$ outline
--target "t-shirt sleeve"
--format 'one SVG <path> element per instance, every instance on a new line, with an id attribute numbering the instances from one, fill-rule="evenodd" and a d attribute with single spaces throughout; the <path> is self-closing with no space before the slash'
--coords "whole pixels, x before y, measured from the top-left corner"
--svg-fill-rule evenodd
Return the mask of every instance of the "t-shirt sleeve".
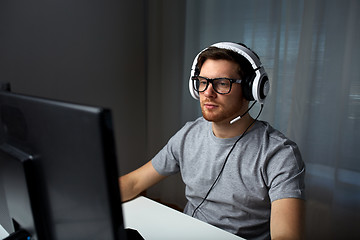
<path id="1" fill-rule="evenodd" d="M 170 140 L 155 156 L 152 160 L 152 164 L 155 169 L 158 173 L 162 175 L 167 176 L 177 173 L 180 170 L 178 161 L 175 156 L 173 151 L 174 147 L 173 148 L 171 138 Z"/>
<path id="2" fill-rule="evenodd" d="M 180 166 L 179 161 L 182 149 L 182 145 L 184 141 L 184 136 L 188 129 L 190 124 L 188 123 L 174 135 L 170 139 L 166 145 L 158 152 L 152 160 L 152 164 L 156 171 L 160 174 L 166 176 L 172 175 L 178 173 L 180 170 Z"/>
<path id="3" fill-rule="evenodd" d="M 290 141 L 288 141 L 282 144 L 281 144 L 274 148 L 271 154 L 269 154 L 266 167 L 267 183 L 269 190 L 269 195 L 271 202 L 279 199 L 288 198 L 294 198 L 305 199 L 305 186 L 304 182 L 305 174 L 305 165 L 302 160 L 300 152 L 296 144 Z"/>
<path id="4" fill-rule="evenodd" d="M 195 141 L 194 136 L 198 137 L 200 127 L 204 120 L 202 118 L 198 118 L 197 120 L 186 123 L 176 134 L 172 136 L 168 142 L 158 153 L 152 160 L 152 164 L 155 169 L 158 173 L 162 175 L 167 176 L 175 174 L 179 172 L 183 162 L 184 154 L 191 155 L 193 150 L 192 143 Z M 194 129 L 196 129 L 194 134 Z"/>

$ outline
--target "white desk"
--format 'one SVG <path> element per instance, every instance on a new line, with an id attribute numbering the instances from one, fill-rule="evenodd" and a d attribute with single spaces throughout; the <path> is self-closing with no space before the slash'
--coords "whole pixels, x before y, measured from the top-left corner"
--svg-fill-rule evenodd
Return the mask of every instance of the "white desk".
<path id="1" fill-rule="evenodd" d="M 2 239 L 8 236 L 8 234 L 5 229 L 1 226 L 1 223 L 0 225 L 0 239 Z"/>
<path id="2" fill-rule="evenodd" d="M 145 240 L 190 240 L 194 239 L 199 240 L 205 239 L 210 240 L 214 239 L 219 240 L 239 240 L 243 239 L 206 223 L 163 205 L 144 197 L 139 197 L 131 201 L 122 204 L 125 227 L 136 229 L 143 236 Z M 9 235 L 0 224 L 0 240 Z"/>
<path id="3" fill-rule="evenodd" d="M 123 204 L 123 211 L 125 226 L 127 228 L 132 228 L 138 230 L 145 240 L 178 240 L 205 239 L 209 240 L 213 239 L 220 240 L 240 240 L 241 238 L 216 227 L 201 221 L 175 210 L 163 205 L 144 197 L 139 197 Z"/>

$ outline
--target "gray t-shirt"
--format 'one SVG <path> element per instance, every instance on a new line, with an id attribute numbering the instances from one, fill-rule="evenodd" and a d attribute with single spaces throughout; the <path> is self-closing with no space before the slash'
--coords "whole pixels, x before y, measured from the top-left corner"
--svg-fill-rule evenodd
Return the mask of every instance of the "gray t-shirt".
<path id="1" fill-rule="evenodd" d="M 271 202 L 283 198 L 297 198 L 304 199 L 304 181 L 305 167 L 297 146 L 278 131 L 273 128 L 266 122 L 256 121 L 252 127 L 238 142 L 230 155 L 221 176 L 215 186 L 211 191 L 206 200 L 195 213 L 194 217 L 247 239 L 270 239 L 270 218 Z M 238 137 L 226 139 L 217 138 L 212 131 L 211 123 L 201 117 L 196 120 L 188 123 L 171 138 L 167 144 L 152 160 L 153 167 L 162 175 L 171 175 L 180 171 L 183 180 L 186 186 L 185 193 L 188 202 L 184 211 L 187 215 L 192 215 L 195 208 L 200 204 L 217 177 L 228 154 Z"/>

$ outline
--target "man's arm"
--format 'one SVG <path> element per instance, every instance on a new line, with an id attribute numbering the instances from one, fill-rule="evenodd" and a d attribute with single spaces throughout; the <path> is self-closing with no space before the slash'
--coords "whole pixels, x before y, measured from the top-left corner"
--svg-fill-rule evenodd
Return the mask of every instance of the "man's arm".
<path id="1" fill-rule="evenodd" d="M 154 185 L 166 177 L 159 174 L 154 168 L 150 160 L 148 163 L 137 169 L 119 178 L 119 183 L 121 194 L 122 200 L 123 202 L 132 199 L 145 190 Z"/>
<path id="2" fill-rule="evenodd" d="M 271 239 L 279 240 L 286 239 L 293 239 L 295 240 L 300 239 L 304 239 L 305 221 L 305 201 L 300 199 L 292 198 L 283 199 L 277 200 L 272 203 L 271 210 L 270 230 L 271 234 Z"/>

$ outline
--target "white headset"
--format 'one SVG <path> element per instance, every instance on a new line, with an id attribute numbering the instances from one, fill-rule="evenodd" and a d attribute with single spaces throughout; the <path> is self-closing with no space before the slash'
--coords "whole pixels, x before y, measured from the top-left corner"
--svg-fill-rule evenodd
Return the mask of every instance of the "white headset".
<path id="1" fill-rule="evenodd" d="M 246 79 L 241 79 L 243 80 L 241 84 L 245 98 L 250 101 L 254 100 L 262 104 L 269 92 L 270 86 L 268 76 L 258 57 L 249 49 L 239 44 L 230 42 L 219 42 L 210 46 L 215 47 L 223 49 L 231 50 L 241 55 L 247 59 L 250 63 L 255 72 L 254 74 Z M 199 100 L 199 94 L 193 87 L 193 80 L 190 78 L 195 75 L 195 72 L 199 55 L 204 51 L 208 49 L 207 48 L 198 53 L 193 62 L 189 82 L 189 88 L 191 96 L 195 99 Z"/>

